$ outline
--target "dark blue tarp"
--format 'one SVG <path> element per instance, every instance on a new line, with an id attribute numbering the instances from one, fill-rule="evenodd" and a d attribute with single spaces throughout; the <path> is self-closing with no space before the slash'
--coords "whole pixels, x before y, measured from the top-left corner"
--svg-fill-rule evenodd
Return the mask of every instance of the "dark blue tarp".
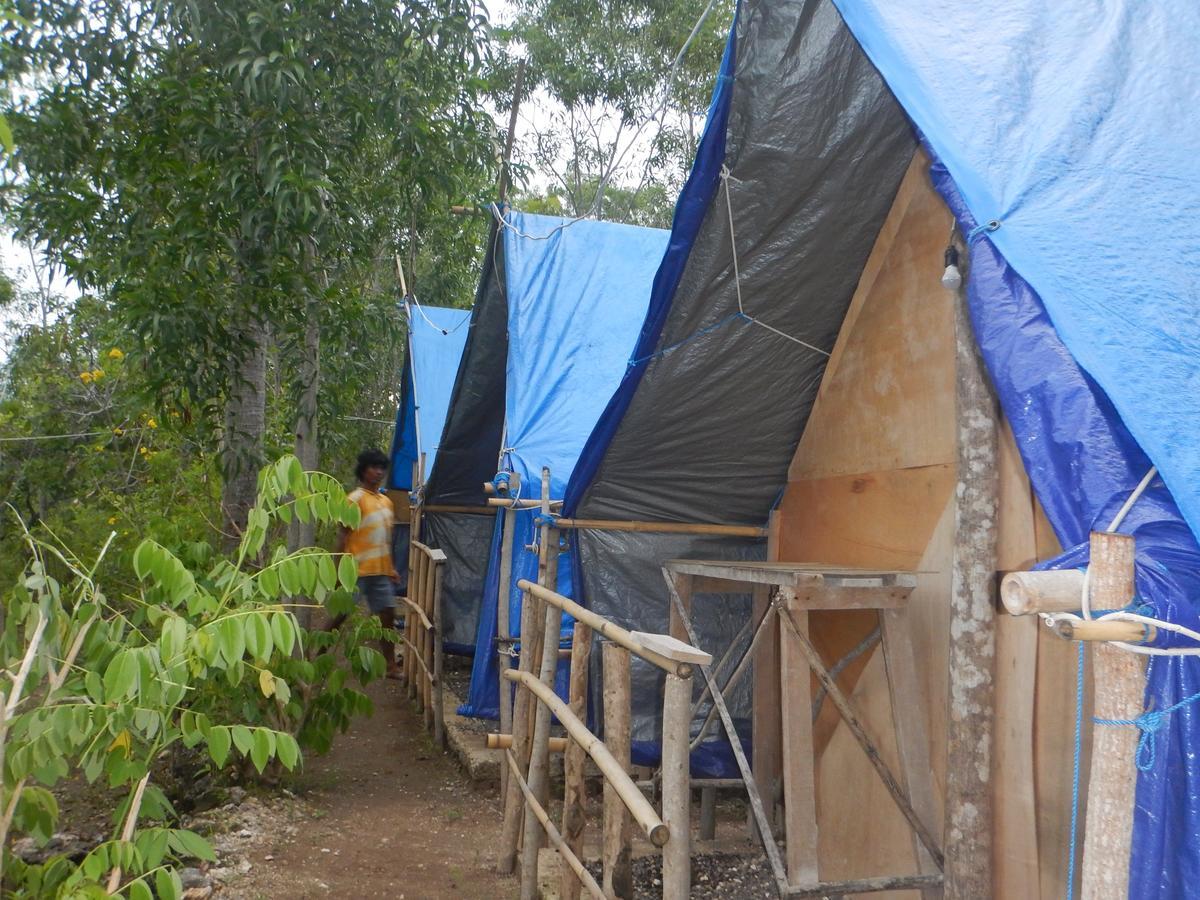
<path id="1" fill-rule="evenodd" d="M 505 434 L 501 467 L 519 474 L 522 497 L 539 496 L 542 467 L 550 468 L 550 496 L 561 500 L 583 445 L 624 372 L 646 312 L 652 281 L 666 246 L 668 231 L 592 220 L 574 221 L 506 210 L 501 231 L 508 316 L 508 353 L 505 380 Z M 470 694 L 462 713 L 492 718 L 498 714 L 498 675 L 494 650 L 500 533 L 504 517 L 498 515 L 480 614 Z M 504 512 L 516 516 L 510 601 L 510 627 L 515 636 L 519 629 L 521 594 L 516 585 L 520 578 L 537 579 L 537 553 L 524 549 L 536 542 L 535 511 Z M 559 561 L 558 590 L 574 596 L 574 571 L 570 554 L 563 553 Z"/>
<path id="2" fill-rule="evenodd" d="M 468 334 L 469 310 L 423 306 L 406 303 L 409 336 L 391 457 L 392 462 L 389 474 L 389 489 L 411 491 L 413 464 L 425 453 L 425 473 L 431 473 L 446 417 L 451 394 Z"/>

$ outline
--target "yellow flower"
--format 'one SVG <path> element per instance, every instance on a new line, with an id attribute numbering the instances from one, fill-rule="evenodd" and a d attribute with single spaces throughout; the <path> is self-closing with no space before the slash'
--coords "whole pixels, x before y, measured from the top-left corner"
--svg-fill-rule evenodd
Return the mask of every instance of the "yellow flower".
<path id="1" fill-rule="evenodd" d="M 152 429 L 156 429 L 157 425 L 156 421 L 154 417 L 149 417 L 146 421 L 146 426 Z"/>
<path id="2" fill-rule="evenodd" d="M 113 516 L 108 518 L 108 521 L 107 519 L 108 524 L 112 525 L 117 523 L 117 517 Z"/>
<path id="3" fill-rule="evenodd" d="M 87 384 L 91 383 L 93 379 L 93 375 L 91 371 L 86 371 L 79 374 L 79 377 L 82 383 Z"/>
<path id="4" fill-rule="evenodd" d="M 140 454 L 145 455 L 149 453 L 148 449 L 144 446 L 143 446 L 139 448 L 139 450 Z"/>
<path id="5" fill-rule="evenodd" d="M 119 437 L 124 434 L 124 430 L 119 427 L 113 428 L 113 434 Z"/>
<path id="6" fill-rule="evenodd" d="M 103 369 L 97 368 L 91 372 L 92 380 L 98 381 L 104 377 L 105 373 Z"/>
<path id="7" fill-rule="evenodd" d="M 111 359 L 115 360 L 119 360 L 123 359 L 124 355 L 123 351 L 118 348 L 113 347 L 109 352 L 107 356 Z"/>

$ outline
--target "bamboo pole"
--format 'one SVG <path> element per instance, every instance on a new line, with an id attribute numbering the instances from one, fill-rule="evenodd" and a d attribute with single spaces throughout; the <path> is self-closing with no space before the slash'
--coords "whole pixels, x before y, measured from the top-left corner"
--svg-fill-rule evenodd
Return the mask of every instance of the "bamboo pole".
<path id="1" fill-rule="evenodd" d="M 523 805 L 520 788 L 511 776 L 507 782 L 504 795 L 504 811 L 500 854 L 497 861 L 497 871 L 501 874 L 511 874 L 515 866 L 517 845 L 521 828 Z M 519 690 L 515 696 L 512 740 L 514 757 L 521 763 L 528 761 L 530 734 L 528 708 L 532 701 L 529 692 Z M 531 637 L 534 630 L 534 605 L 526 595 L 522 604 L 521 621 L 521 633 L 523 637 L 517 671 L 525 675 L 532 672 L 534 656 Z"/>
<path id="2" fill-rule="evenodd" d="M 1157 629 L 1153 626 L 1134 621 L 1113 619 L 1100 621 L 1092 620 L 1063 620 L 1056 623 L 1054 630 L 1061 637 L 1068 640 L 1100 642 L 1149 643 L 1157 638 Z M 1124 655 L 1129 655 L 1124 651 L 1119 651 Z"/>
<path id="3" fill-rule="evenodd" d="M 581 745 L 571 740 L 568 745 L 564 761 L 564 774 L 565 790 L 561 831 L 567 844 L 576 855 L 582 854 L 586 821 L 585 808 L 586 800 L 584 770 L 586 754 Z M 582 722 L 587 722 L 587 691 L 592 635 L 591 630 L 585 623 L 576 622 L 572 638 L 569 689 L 569 709 Z M 577 900 L 579 893 L 579 882 L 564 870 L 560 888 L 561 900 Z"/>
<path id="4" fill-rule="evenodd" d="M 512 697 L 510 685 L 504 681 L 504 672 L 511 668 L 511 645 L 510 605 L 512 560 L 516 514 L 505 514 L 503 527 L 497 605 L 497 639 L 500 731 L 504 734 L 512 735 Z M 508 773 L 507 768 L 501 768 L 502 793 L 506 788 Z"/>
<path id="5" fill-rule="evenodd" d="M 646 647 L 630 632 L 557 592 L 546 589 L 522 579 L 517 583 L 522 589 L 568 614 L 578 621 L 583 622 L 605 638 L 623 647 L 648 662 L 679 677 L 689 677 L 693 671 L 692 664 L 671 659 Z"/>
<path id="6" fill-rule="evenodd" d="M 562 518 L 555 524 L 562 529 L 582 529 L 608 531 L 650 533 L 664 533 L 765 538 L 768 530 L 762 527 L 718 524 L 589 519 Z"/>
<path id="7" fill-rule="evenodd" d="M 433 674 L 436 670 L 437 662 L 434 657 L 434 646 L 435 636 L 432 628 L 422 628 L 424 655 L 426 662 L 426 671 L 430 675 L 424 680 L 423 702 L 425 727 L 432 731 L 434 718 L 433 697 Z M 437 576 L 438 565 L 430 558 L 427 563 L 427 575 L 422 600 L 422 605 L 428 621 L 433 616 L 433 598 Z"/>
<path id="8" fill-rule="evenodd" d="M 533 738 L 527 781 L 529 789 L 538 802 L 544 806 L 547 802 L 549 779 L 549 746 L 551 710 L 544 702 L 535 707 Z M 538 900 L 538 853 L 543 842 L 543 830 L 535 818 L 526 816 L 521 868 L 521 900 Z M 558 662 L 558 637 L 561 629 L 562 611 L 547 603 L 545 611 L 545 622 L 542 641 L 543 645 L 539 683 L 553 694 Z M 556 553 L 556 547 L 549 552 Z"/>
<path id="9" fill-rule="evenodd" d="M 663 900 L 686 900 L 690 893 L 690 838 L 689 729 L 691 718 L 692 680 L 667 673 L 664 691 L 662 749 L 662 801 L 665 824 L 670 831 L 671 838 L 663 849 Z"/>
<path id="10" fill-rule="evenodd" d="M 541 500 L 529 498 L 519 499 L 515 498 L 511 499 L 507 498 L 488 497 L 488 507 L 515 509 L 521 510 L 530 509 L 540 509 L 544 506 Z M 549 502 L 550 510 L 562 507 L 562 500 Z"/>
<path id="11" fill-rule="evenodd" d="M 512 735 L 495 732 L 489 732 L 486 736 L 486 748 L 490 750 L 507 750 L 513 747 L 513 739 Z M 552 753 L 564 753 L 567 749 L 569 742 L 568 738 L 552 737 L 549 740 L 549 748 Z"/>
<path id="12" fill-rule="evenodd" d="M 654 846 L 662 848 L 667 842 L 671 834 L 652 805 L 617 761 L 605 743 L 587 729 L 586 725 L 572 714 L 568 707 L 552 689 L 528 673 L 510 671 L 507 679 L 525 686 L 557 718 L 573 740 L 581 745 L 605 778 L 613 783 L 620 798 L 636 822 Z"/>
<path id="13" fill-rule="evenodd" d="M 1137 771 L 1134 765 L 1139 730 L 1131 727 L 1100 727 L 1093 730 L 1091 767 L 1088 791 L 1081 896 L 1093 900 L 1117 900 L 1127 898 L 1134 802 Z M 1105 644 L 1093 646 L 1094 716 L 1098 719 L 1133 720 L 1144 711 L 1145 677 L 1145 657 Z M 1093 532 L 1090 539 L 1089 593 L 1091 609 L 1114 609 L 1126 606 L 1135 594 L 1134 562 L 1136 541 L 1129 535 Z"/>
<path id="14" fill-rule="evenodd" d="M 606 641 L 602 646 L 603 701 L 605 742 L 621 772 L 628 772 L 630 767 L 631 741 L 630 717 L 631 713 L 630 653 L 628 649 Z M 631 860 L 632 845 L 629 812 L 622 801 L 613 782 L 606 778 L 603 788 L 603 883 L 605 896 L 611 898 L 633 898 Z"/>
<path id="15" fill-rule="evenodd" d="M 507 767 L 510 771 L 512 780 L 517 783 L 529 808 L 545 830 L 547 836 L 575 876 L 577 888 L 580 882 L 586 887 L 593 898 L 603 899 L 605 895 L 579 858 L 567 845 L 543 807 L 539 804 L 521 775 L 516 761 L 511 752 L 505 752 Z M 564 878 L 572 877 L 564 873 Z"/>
<path id="16" fill-rule="evenodd" d="M 1081 609 L 1081 594 L 1083 582 L 1083 573 L 1075 569 L 1010 572 L 1002 579 L 1000 591 L 1001 600 L 1010 615 L 1026 615 L 1040 613 L 1073 612 Z"/>
<path id="17" fill-rule="evenodd" d="M 440 749 L 445 749 L 444 718 L 443 673 L 444 650 L 443 643 L 443 586 L 444 564 L 439 562 L 435 567 L 435 577 L 432 601 L 433 607 L 434 663 L 433 683 L 434 717 L 434 744 Z"/>

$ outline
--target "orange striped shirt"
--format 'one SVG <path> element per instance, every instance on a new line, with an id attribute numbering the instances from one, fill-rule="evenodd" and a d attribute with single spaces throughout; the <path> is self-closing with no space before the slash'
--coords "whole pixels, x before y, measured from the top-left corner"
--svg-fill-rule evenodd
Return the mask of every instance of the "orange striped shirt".
<path id="1" fill-rule="evenodd" d="M 346 551 L 355 557 L 359 576 L 390 575 L 395 573 L 391 553 L 391 541 L 394 518 L 392 502 L 384 495 L 359 486 L 348 495 L 348 499 L 358 505 L 361 513 L 360 526 L 349 533 L 346 544 Z"/>

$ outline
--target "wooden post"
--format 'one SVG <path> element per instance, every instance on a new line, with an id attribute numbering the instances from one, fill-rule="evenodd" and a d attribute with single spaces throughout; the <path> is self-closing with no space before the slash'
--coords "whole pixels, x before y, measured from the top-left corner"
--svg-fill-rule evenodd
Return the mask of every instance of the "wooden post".
<path id="1" fill-rule="evenodd" d="M 512 633 L 509 620 L 510 610 L 511 576 L 513 546 L 515 530 L 516 511 L 505 511 L 504 515 L 497 604 L 498 668 L 500 732 L 504 734 L 512 734 L 512 688 L 503 675 L 511 666 Z M 508 766 L 501 766 L 501 787 L 503 795 L 507 785 Z"/>
<path id="2" fill-rule="evenodd" d="M 415 699 L 419 705 L 422 694 L 421 686 L 423 677 L 418 659 L 423 657 L 421 645 L 421 624 L 419 616 L 410 608 L 406 617 L 406 629 L 412 658 L 409 668 L 407 687 L 407 693 L 410 699 Z M 418 550 L 414 555 L 415 569 L 410 578 L 409 599 L 420 608 L 423 591 L 427 558 L 424 553 Z"/>
<path id="3" fill-rule="evenodd" d="M 585 752 L 582 746 L 573 740 L 568 742 L 564 763 L 565 792 L 561 833 L 568 847 L 578 856 L 582 856 L 586 819 L 585 810 L 586 798 L 584 774 Z M 569 704 L 571 711 L 583 721 L 587 721 L 587 690 L 592 631 L 586 624 L 577 622 L 574 627 L 570 668 Z M 581 884 L 573 873 L 563 868 L 560 895 L 563 900 L 578 900 Z"/>
<path id="4" fill-rule="evenodd" d="M 444 563 L 438 563 L 435 568 L 435 577 L 432 601 L 433 608 L 434 640 L 434 683 L 433 687 L 434 717 L 434 744 L 440 749 L 445 749 L 444 720 L 443 674 L 443 587 Z"/>
<path id="5" fill-rule="evenodd" d="M 628 772 L 630 765 L 631 740 L 630 721 L 630 654 L 627 649 L 606 641 L 602 646 L 604 727 L 605 744 L 621 766 Z M 613 786 L 606 781 L 603 790 L 603 891 L 607 898 L 633 898 L 631 862 L 632 838 L 629 813 Z"/>
<path id="6" fill-rule="evenodd" d="M 549 749 L 551 710 L 543 703 L 537 702 L 535 706 L 534 727 L 527 781 L 530 792 L 543 808 L 547 806 Z M 538 900 L 538 853 L 545 841 L 545 832 L 536 817 L 526 815 L 521 863 L 521 900 Z M 562 616 L 561 610 L 551 604 L 545 604 L 545 623 L 542 640 L 543 648 L 540 672 L 540 682 L 553 691 L 558 662 L 558 647 Z M 557 532 L 550 528 L 550 534 L 557 542 Z M 557 546 L 550 550 L 556 554 Z"/>
<path id="7" fill-rule="evenodd" d="M 783 792 L 782 735 L 780 656 L 780 623 L 772 620 L 767 626 L 771 630 L 761 639 L 753 659 L 752 725 L 752 751 L 753 771 L 759 794 L 764 803 L 767 815 L 774 829 L 780 828 L 780 804 Z M 753 589 L 753 614 L 757 620 L 767 613 L 770 605 L 770 587 L 756 584 Z M 767 561 L 778 559 L 779 511 L 772 511 L 768 525 Z M 753 810 L 748 808 L 747 817 L 751 835 L 755 831 Z"/>
<path id="8" fill-rule="evenodd" d="M 1083 856 L 1081 896 L 1090 900 L 1123 900 L 1127 897 L 1134 802 L 1137 771 L 1134 762 L 1139 735 L 1137 728 L 1101 726 L 1094 728 Z M 1098 719 L 1134 719 L 1144 711 L 1145 677 L 1145 657 L 1102 643 L 1093 645 L 1094 716 Z M 1135 540 L 1129 535 L 1093 532 L 1090 539 L 1089 592 L 1091 608 L 1097 611 L 1125 607 L 1135 595 L 1134 572 Z"/>
<path id="9" fill-rule="evenodd" d="M 428 730 L 432 731 L 434 714 L 433 703 L 434 686 L 433 682 L 436 663 L 434 659 L 435 633 L 422 625 L 425 672 L 423 700 L 425 725 Z M 427 575 L 422 597 L 421 604 L 429 621 L 433 623 L 433 597 L 440 567 L 431 558 L 427 565 Z"/>
<path id="10" fill-rule="evenodd" d="M 782 751 L 787 873 L 789 885 L 809 884 L 818 882 L 817 832 L 810 667 L 797 634 L 785 630 L 780 637 L 780 687 L 782 730 Z M 808 630 L 808 612 L 801 610 L 790 611 L 791 619 L 799 632 L 806 635 Z M 795 589 L 779 588 L 780 601 L 789 611 L 795 601 Z"/>
<path id="11" fill-rule="evenodd" d="M 700 788 L 700 796 L 701 800 L 699 838 L 706 841 L 714 840 L 716 835 L 716 794 L 717 790 L 715 786 L 705 786 Z"/>
<path id="12" fill-rule="evenodd" d="M 683 678 L 668 672 L 664 689 L 662 752 L 662 797 L 663 819 L 671 835 L 663 851 L 663 900 L 686 900 L 690 894 L 690 777 L 689 764 L 692 682 L 690 677 Z"/>
<path id="13" fill-rule="evenodd" d="M 998 484 L 996 407 L 972 333 L 963 292 L 955 294 L 957 462 L 955 525 L 950 621 L 946 783 L 945 790 L 945 894 L 951 898 L 978 898 L 992 895 L 992 755 L 994 710 L 995 610 L 993 595 L 996 568 Z"/>
<path id="14" fill-rule="evenodd" d="M 500 853 L 497 863 L 497 871 L 501 874 L 511 874 L 515 866 L 517 846 L 520 832 L 524 805 L 521 790 L 515 779 L 509 777 L 505 791 L 504 813 Z M 513 755 L 522 766 L 529 760 L 529 747 L 530 735 L 528 709 L 532 699 L 528 691 L 518 689 L 515 697 L 513 723 Z M 521 617 L 521 630 L 522 640 L 518 668 L 522 672 L 532 672 L 534 658 L 532 644 L 532 634 L 536 629 L 534 625 L 534 603 L 527 593 L 523 598 Z"/>

